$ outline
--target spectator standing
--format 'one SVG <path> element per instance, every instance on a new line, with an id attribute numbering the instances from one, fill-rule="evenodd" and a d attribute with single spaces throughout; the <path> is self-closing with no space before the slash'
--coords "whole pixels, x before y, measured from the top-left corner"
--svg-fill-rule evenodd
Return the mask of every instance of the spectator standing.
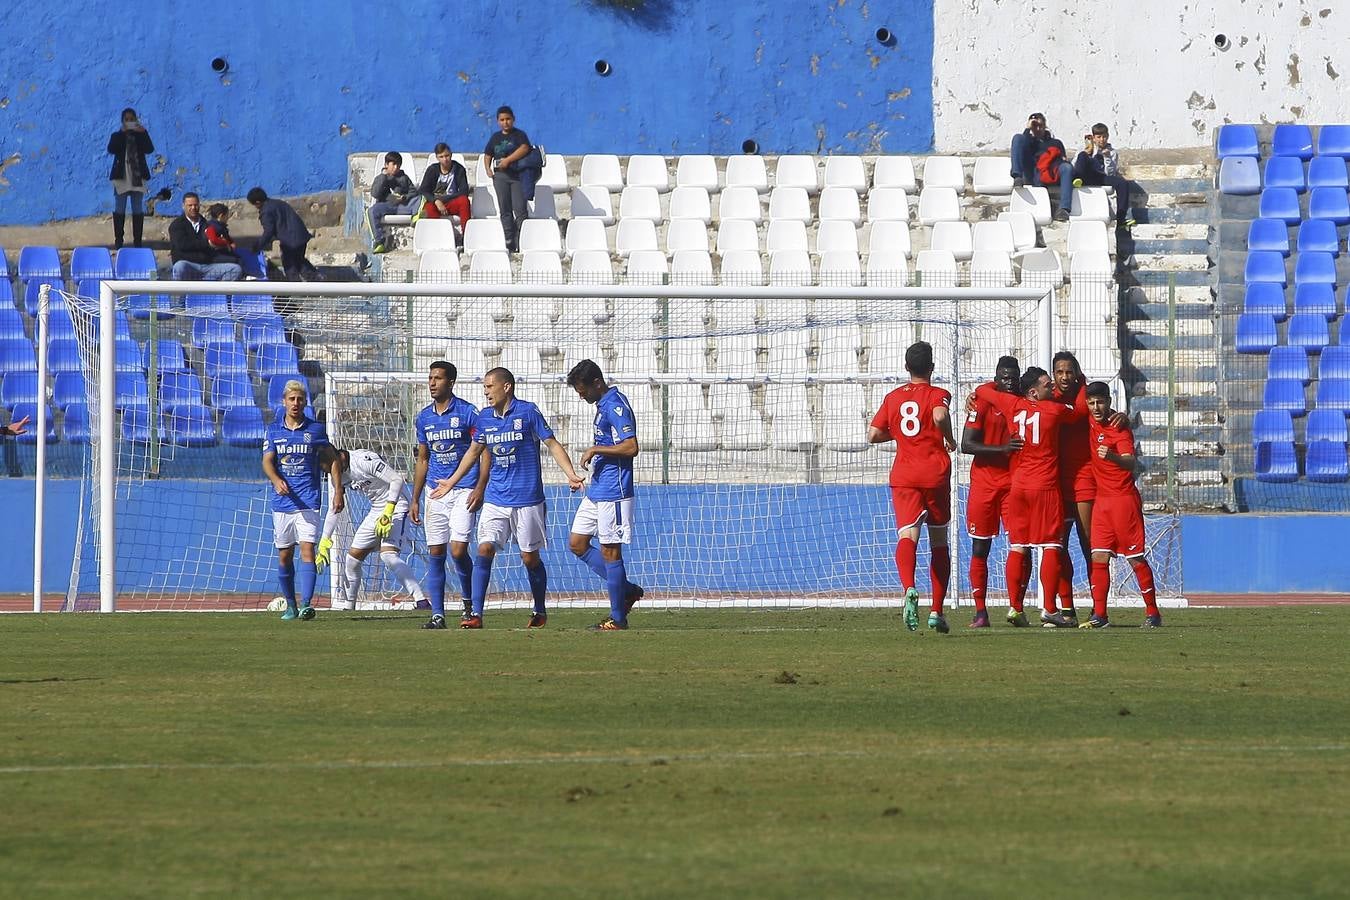
<path id="1" fill-rule="evenodd" d="M 133 107 L 122 110 L 122 124 L 120 129 L 112 133 L 106 150 L 113 158 L 110 176 L 114 192 L 115 206 L 113 217 L 114 241 L 115 249 L 124 246 L 127 199 L 131 200 L 133 246 L 142 247 L 144 216 L 144 198 L 150 174 L 146 156 L 154 151 L 154 144 Z"/>
<path id="2" fill-rule="evenodd" d="M 183 195 L 183 214 L 173 220 L 169 227 L 170 249 L 173 280 L 238 280 L 242 278 L 242 267 L 233 253 L 216 249 L 208 238 L 208 223 L 200 214 L 200 198 L 195 192 L 188 192 Z"/>
<path id="3" fill-rule="evenodd" d="M 453 160 L 451 149 L 445 142 L 436 144 L 434 151 L 438 165 L 428 168 L 423 175 L 419 190 L 424 202 L 420 215 L 427 218 L 446 218 L 457 217 L 460 221 L 460 229 L 457 235 L 457 244 L 463 245 L 463 229 L 471 217 L 470 192 L 466 168 L 460 163 Z"/>
<path id="4" fill-rule="evenodd" d="M 1015 186 L 1060 184 L 1059 208 L 1054 215 L 1054 221 L 1067 221 L 1072 207 L 1073 167 L 1067 159 L 1064 145 L 1049 132 L 1044 114 L 1037 112 L 1029 116 L 1026 130 L 1013 136 L 1011 147 L 1011 172 Z"/>
<path id="5" fill-rule="evenodd" d="M 526 187 L 521 178 L 521 167 L 517 165 L 531 150 L 528 135 L 515 127 L 514 113 L 508 105 L 497 109 L 497 120 L 500 130 L 488 139 L 482 158 L 485 171 L 492 179 L 507 247 L 512 252 L 519 252 L 519 227 L 528 216 Z"/>
<path id="6" fill-rule="evenodd" d="M 1114 189 L 1116 197 L 1116 230 L 1127 230 L 1131 222 L 1128 214 L 1130 207 L 1129 201 L 1130 191 L 1129 183 L 1120 173 L 1120 157 L 1109 141 L 1109 128 L 1100 122 L 1093 125 L 1089 134 L 1084 136 L 1085 148 L 1077 154 L 1073 167 L 1074 186 L 1109 186 Z"/>
<path id="7" fill-rule="evenodd" d="M 396 152 L 390 152 L 385 155 L 383 171 L 374 179 L 370 193 L 375 201 L 367 212 L 374 242 L 373 253 L 383 253 L 387 251 L 384 217 L 388 215 L 415 215 L 423 202 L 411 179 L 401 168 L 402 156 Z"/>
<path id="8" fill-rule="evenodd" d="M 259 211 L 259 218 L 263 231 L 256 245 L 257 251 L 266 252 L 275 240 L 280 246 L 283 271 L 287 279 L 298 279 L 306 281 L 321 280 L 319 272 L 306 257 L 307 244 L 313 237 L 298 213 L 285 201 L 269 197 L 262 187 L 254 187 L 247 193 L 247 201 Z"/>

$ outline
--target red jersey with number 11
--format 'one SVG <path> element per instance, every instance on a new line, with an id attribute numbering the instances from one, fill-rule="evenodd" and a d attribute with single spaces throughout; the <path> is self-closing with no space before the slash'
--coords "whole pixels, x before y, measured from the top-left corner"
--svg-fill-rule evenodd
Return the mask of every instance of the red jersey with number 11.
<path id="1" fill-rule="evenodd" d="M 949 484 L 951 461 L 943 442 L 943 435 L 933 420 L 933 412 L 938 406 L 950 410 L 951 398 L 949 391 L 924 383 L 909 383 L 889 392 L 871 424 L 897 441 L 897 452 L 891 468 L 890 483 L 892 487 L 935 488 Z"/>
<path id="2" fill-rule="evenodd" d="M 1059 490 L 1060 431 L 1064 423 L 1078 421 L 1087 415 L 1084 393 L 1080 392 L 1073 406 L 1052 400 L 1036 401 L 999 391 L 991 382 L 976 388 L 976 399 L 996 406 L 1008 417 L 1012 432 L 1021 437 L 1024 443 L 1017 456 L 1011 482 L 1016 490 Z"/>

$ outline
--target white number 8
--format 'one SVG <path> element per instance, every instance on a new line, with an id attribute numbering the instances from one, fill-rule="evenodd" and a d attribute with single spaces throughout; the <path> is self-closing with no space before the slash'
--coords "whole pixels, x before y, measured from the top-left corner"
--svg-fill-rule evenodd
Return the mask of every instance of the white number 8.
<path id="1" fill-rule="evenodd" d="M 901 404 L 899 408 L 901 434 L 907 437 L 914 437 L 919 434 L 922 424 L 919 416 L 920 408 L 918 403 L 911 400 Z"/>

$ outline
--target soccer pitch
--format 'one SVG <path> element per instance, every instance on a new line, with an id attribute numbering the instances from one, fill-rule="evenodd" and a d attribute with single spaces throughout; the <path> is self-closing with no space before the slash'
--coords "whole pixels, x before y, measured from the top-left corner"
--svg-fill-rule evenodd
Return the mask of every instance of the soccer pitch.
<path id="1" fill-rule="evenodd" d="M 249 614 L 4 616 L 0 678 L 0 882 L 10 896 L 471 896 L 628 897 L 1007 896 L 1343 896 L 1350 869 L 1343 838 L 1350 832 L 1350 698 L 1345 646 L 1350 607 L 1165 611 L 1166 629 L 1140 632 L 1141 610 L 1116 610 L 1119 626 L 1104 632 L 964 629 L 968 610 L 953 615 L 953 634 L 907 633 L 895 611 L 647 612 L 637 609 L 629 633 L 588 633 L 597 611 L 558 611 L 543 631 L 524 631 L 525 611 L 493 614 L 483 632 L 420 632 L 421 616 L 323 612 L 312 624 Z"/>

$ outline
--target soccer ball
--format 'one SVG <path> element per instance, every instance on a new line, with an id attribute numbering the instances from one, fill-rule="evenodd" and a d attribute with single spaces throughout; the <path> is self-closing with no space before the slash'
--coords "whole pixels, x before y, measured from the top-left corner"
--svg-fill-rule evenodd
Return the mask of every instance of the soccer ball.
<path id="1" fill-rule="evenodd" d="M 279 596 L 275 596 L 268 604 L 268 610 L 274 612 L 280 612 L 285 610 L 287 605 L 285 597 Z"/>

